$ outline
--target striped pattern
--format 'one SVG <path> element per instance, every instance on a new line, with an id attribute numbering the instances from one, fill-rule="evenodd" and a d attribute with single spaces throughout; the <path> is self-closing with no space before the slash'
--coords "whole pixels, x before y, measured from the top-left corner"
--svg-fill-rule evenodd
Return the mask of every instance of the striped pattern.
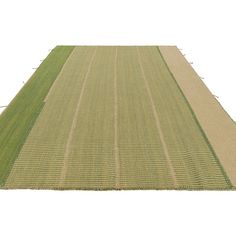
<path id="1" fill-rule="evenodd" d="M 45 104 L 25 142 L 13 166 L 5 184 L 4 188 L 68 189 L 212 189 L 228 189 L 232 187 L 229 180 L 197 121 L 190 106 L 163 58 L 158 47 L 152 46 L 138 47 L 126 46 L 77 46 L 73 50 L 44 100 Z"/>

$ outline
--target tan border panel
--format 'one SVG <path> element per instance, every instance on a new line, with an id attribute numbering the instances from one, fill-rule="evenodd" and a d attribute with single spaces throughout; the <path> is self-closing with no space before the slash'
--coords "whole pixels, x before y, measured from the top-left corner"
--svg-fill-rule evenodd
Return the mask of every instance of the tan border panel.
<path id="1" fill-rule="evenodd" d="M 236 187 L 236 125 L 235 123 L 224 110 L 205 85 L 178 49 L 176 46 L 160 46 L 159 48 L 169 68 L 186 97 L 192 108 L 200 124 L 220 161 L 234 186 Z"/>

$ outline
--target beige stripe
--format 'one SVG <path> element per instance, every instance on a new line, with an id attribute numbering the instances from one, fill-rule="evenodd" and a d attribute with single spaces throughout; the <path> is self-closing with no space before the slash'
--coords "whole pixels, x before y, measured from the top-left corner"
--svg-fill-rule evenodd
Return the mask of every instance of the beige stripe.
<path id="1" fill-rule="evenodd" d="M 149 85 L 147 81 L 141 59 L 140 52 L 138 47 L 136 47 L 138 55 L 139 64 L 142 72 L 142 76 L 144 80 L 145 84 L 148 94 L 151 104 L 153 112 L 156 122 L 156 127 L 157 127 L 160 138 L 163 148 L 167 163 L 170 170 L 173 182 L 173 184 L 175 188 L 177 187 L 177 183 L 176 174 L 172 164 L 168 149 L 164 139 L 164 137 L 161 126 L 158 114 L 153 100 Z"/>
<path id="2" fill-rule="evenodd" d="M 116 184 L 115 182 L 116 189 L 120 189 L 120 163 L 119 156 L 118 139 L 118 104 L 117 87 L 117 59 L 118 51 L 117 46 L 115 52 L 114 70 L 114 150 L 115 154 L 116 178 Z"/>
<path id="3" fill-rule="evenodd" d="M 65 148 L 64 159 L 61 173 L 60 178 L 59 186 L 62 187 L 63 184 L 66 177 L 66 172 L 67 174 L 69 156 L 71 148 L 72 138 L 73 140 L 73 135 L 76 125 L 80 108 L 81 101 L 84 93 L 85 88 L 89 73 L 90 73 L 91 67 L 95 57 L 97 49 L 97 47 L 96 47 L 93 54 L 90 62 L 88 68 L 87 72 L 84 79 L 80 94 L 75 112 L 70 130 L 68 137 L 67 143 Z"/>
<path id="4" fill-rule="evenodd" d="M 69 58 L 72 57 L 75 51 L 75 46 L 74 48 L 66 60 L 63 66 L 62 67 L 62 68 L 57 76 L 55 81 L 53 83 L 49 91 L 44 100 L 44 102 L 47 102 L 48 98 L 50 97 L 52 92 L 56 86 L 58 79 L 63 74 L 64 70 L 64 68 L 66 68 L 70 62 Z"/>
<path id="5" fill-rule="evenodd" d="M 236 187 L 236 127 L 235 123 L 224 110 L 205 85 L 178 49 L 174 46 L 160 46 L 159 48 L 169 68 L 192 108 L 199 122 L 211 144 L 233 185 Z"/>

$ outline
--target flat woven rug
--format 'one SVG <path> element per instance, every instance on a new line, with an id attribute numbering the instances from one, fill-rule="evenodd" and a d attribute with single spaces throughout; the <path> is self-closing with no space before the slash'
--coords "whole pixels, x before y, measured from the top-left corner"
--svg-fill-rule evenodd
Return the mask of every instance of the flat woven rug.
<path id="1" fill-rule="evenodd" d="M 0 185 L 2 189 L 112 190 L 161 189 L 214 190 L 223 190 L 236 189 L 236 124 L 223 109 L 178 49 L 174 46 L 57 46 L 51 52 L 13 100 L 0 116 Z"/>

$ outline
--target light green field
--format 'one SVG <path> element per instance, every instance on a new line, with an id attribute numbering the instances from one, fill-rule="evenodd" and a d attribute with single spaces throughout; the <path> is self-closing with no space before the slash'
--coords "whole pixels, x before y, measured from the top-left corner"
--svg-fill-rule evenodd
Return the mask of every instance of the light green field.
<path id="1" fill-rule="evenodd" d="M 220 163 L 210 145 L 194 114 L 187 101 L 164 61 L 158 47 L 128 47 L 122 46 L 112 47 L 78 46 L 73 49 L 51 88 L 43 98 L 45 103 L 17 156 L 3 186 L 5 188 L 72 189 L 230 189 L 232 186 Z M 18 119 L 14 124 L 18 126 L 22 123 L 22 119 Z M 35 107 L 34 102 L 28 106 Z"/>

